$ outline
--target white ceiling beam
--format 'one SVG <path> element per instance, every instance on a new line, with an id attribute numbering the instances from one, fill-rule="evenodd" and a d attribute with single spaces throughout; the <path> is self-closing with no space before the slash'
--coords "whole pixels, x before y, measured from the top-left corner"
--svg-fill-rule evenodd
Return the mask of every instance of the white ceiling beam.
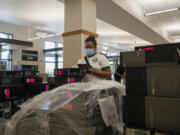
<path id="1" fill-rule="evenodd" d="M 151 28 L 145 24 L 140 20 L 135 17 L 127 11 L 121 7 L 119 6 L 111 0 L 96 0 L 97 2 L 97 18 L 101 19 L 101 20 L 113 25 L 118 28 L 128 32 L 140 38 L 153 44 L 157 44 L 166 43 L 170 42 L 167 38 L 163 37 L 162 34 L 156 32 Z"/>

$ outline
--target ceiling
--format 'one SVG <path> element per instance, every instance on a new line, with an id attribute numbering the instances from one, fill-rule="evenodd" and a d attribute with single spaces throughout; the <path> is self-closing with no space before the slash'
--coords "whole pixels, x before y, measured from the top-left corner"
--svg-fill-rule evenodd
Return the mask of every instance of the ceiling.
<path id="1" fill-rule="evenodd" d="M 64 5 L 63 3 L 56 0 L 0 0 L 0 21 L 6 22 L 14 24 L 29 26 L 36 28 L 42 28 L 51 32 L 63 32 L 64 26 Z"/>
<path id="2" fill-rule="evenodd" d="M 161 14 L 153 15 L 154 16 L 149 16 L 147 17 L 151 19 L 160 27 L 162 27 L 162 29 L 166 30 L 171 38 L 175 39 L 174 37 L 179 36 L 180 36 L 180 11 L 172 11 L 174 12 L 170 12 Z M 180 0 L 136 0 L 143 9 L 144 11 L 144 13 L 150 13 L 152 12 L 165 10 L 175 8 L 180 7 Z M 174 40 L 176 41 L 178 39 Z M 179 38 L 180 40 L 180 37 L 178 37 Z"/>
<path id="3" fill-rule="evenodd" d="M 147 42 L 129 33 L 119 29 L 115 27 L 114 26 L 104 22 L 98 19 L 96 20 L 97 24 L 97 32 L 100 36 L 99 40 L 98 40 L 100 44 L 104 45 L 105 46 L 115 46 L 117 45 L 122 46 L 126 46 L 128 48 L 132 48 L 137 45 L 142 45 L 151 44 Z"/>
<path id="4" fill-rule="evenodd" d="M 46 30 L 50 32 L 56 33 L 60 33 L 64 31 L 64 3 L 59 0 L 0 0 L 0 21 L 19 25 L 30 26 L 34 28 Z M 131 34 L 121 30 L 109 24 L 97 19 L 97 33 L 101 35 L 98 41 L 101 45 L 106 46 L 113 46 L 118 48 L 118 45 L 122 50 L 122 48 L 126 49 L 131 48 L 138 45 L 145 45 L 149 43 Z M 177 11 L 169 13 L 151 16 L 147 17 L 150 18 L 161 27 L 168 32 L 169 36 L 173 37 L 180 36 L 180 11 Z M 144 9 L 144 13 L 147 13 L 171 8 L 180 7 L 180 0 L 134 0 L 130 2 L 136 2 Z M 175 39 L 175 41 L 179 41 L 180 37 Z"/>

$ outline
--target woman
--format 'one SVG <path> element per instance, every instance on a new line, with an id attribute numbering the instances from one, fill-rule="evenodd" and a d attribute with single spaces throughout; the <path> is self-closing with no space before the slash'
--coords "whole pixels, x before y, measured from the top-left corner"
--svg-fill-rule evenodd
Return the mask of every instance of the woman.
<path id="1" fill-rule="evenodd" d="M 89 65 L 88 72 L 90 74 L 94 76 L 95 76 L 96 79 L 111 79 L 111 71 L 109 62 L 105 56 L 99 53 L 97 53 L 97 44 L 96 40 L 94 36 L 89 36 L 85 41 L 85 50 L 86 56 L 84 60 L 83 61 L 79 61 L 78 64 L 85 64 Z"/>
<path id="2" fill-rule="evenodd" d="M 89 68 L 88 67 L 88 71 L 89 75 L 87 76 L 90 81 L 94 81 L 98 79 L 107 79 L 107 80 L 111 79 L 111 75 L 112 75 L 109 62 L 107 58 L 103 55 L 99 53 L 97 53 L 97 44 L 96 40 L 94 36 L 89 36 L 85 41 L 85 52 L 86 54 L 85 59 L 84 59 L 82 64 L 87 64 Z M 106 127 L 106 126 L 102 118 L 103 117 L 98 117 L 101 119 L 96 119 L 96 128 L 95 135 L 113 135 L 113 131 L 111 125 L 110 127 Z"/>

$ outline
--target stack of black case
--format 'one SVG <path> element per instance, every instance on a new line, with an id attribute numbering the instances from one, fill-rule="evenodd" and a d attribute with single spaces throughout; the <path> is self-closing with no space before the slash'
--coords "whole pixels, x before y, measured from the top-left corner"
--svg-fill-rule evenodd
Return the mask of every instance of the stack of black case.
<path id="1" fill-rule="evenodd" d="M 77 68 L 63 68 L 61 69 L 55 69 L 54 72 L 54 76 L 56 77 L 49 77 L 48 80 L 49 84 L 51 89 L 65 84 L 70 83 L 81 82 L 81 79 L 82 81 L 84 75 L 86 74 L 86 70 L 85 69 Z"/>
<path id="2" fill-rule="evenodd" d="M 25 101 L 32 97 L 41 93 L 45 91 L 48 91 L 49 87 L 48 83 L 43 83 L 41 77 L 39 77 L 39 72 L 37 71 L 29 71 L 25 70 L 23 71 L 0 71 L 0 117 L 6 118 L 10 118 L 12 114 L 14 114 L 19 109 L 18 105 L 23 103 Z"/>
<path id="3" fill-rule="evenodd" d="M 167 45 L 159 45 L 140 47 L 136 47 L 134 52 L 127 52 L 121 53 L 122 64 L 126 69 L 126 88 L 127 96 L 123 96 L 123 120 L 127 127 L 137 127 L 147 129 L 165 130 L 169 133 L 174 133 L 180 132 L 180 114 L 179 116 L 180 111 L 179 107 L 180 105 L 180 77 L 179 54 L 180 44 L 172 44 Z"/>

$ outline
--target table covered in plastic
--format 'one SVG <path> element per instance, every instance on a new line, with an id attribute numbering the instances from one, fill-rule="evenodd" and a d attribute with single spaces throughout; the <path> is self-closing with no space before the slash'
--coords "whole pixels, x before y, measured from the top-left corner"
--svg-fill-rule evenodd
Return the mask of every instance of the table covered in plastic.
<path id="1" fill-rule="evenodd" d="M 3 135 L 101 135 L 110 134 L 119 135 L 123 125 L 122 120 L 122 96 L 125 95 L 125 87 L 120 83 L 112 81 L 102 80 L 104 81 L 99 81 L 84 83 L 79 83 L 67 84 L 59 87 L 51 91 L 43 93 L 29 100 L 21 105 L 21 109 L 9 120 L 0 119 L 0 134 Z"/>

